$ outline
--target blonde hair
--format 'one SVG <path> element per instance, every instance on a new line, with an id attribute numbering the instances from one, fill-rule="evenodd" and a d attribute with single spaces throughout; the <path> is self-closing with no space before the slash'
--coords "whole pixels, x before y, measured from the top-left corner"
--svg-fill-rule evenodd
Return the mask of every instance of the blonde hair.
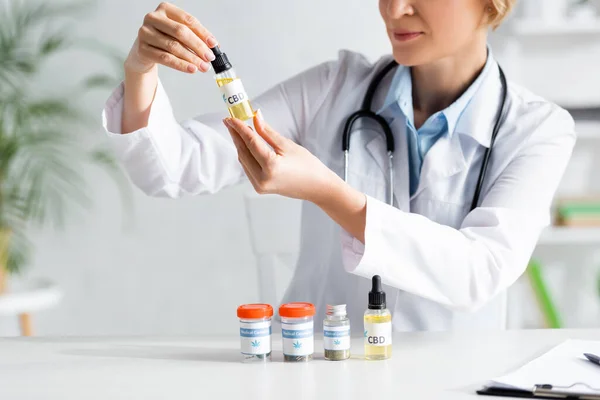
<path id="1" fill-rule="evenodd" d="M 517 0 L 490 0 L 490 5 L 491 9 L 489 21 L 489 25 L 494 29 L 496 29 L 508 15 L 515 4 Z"/>

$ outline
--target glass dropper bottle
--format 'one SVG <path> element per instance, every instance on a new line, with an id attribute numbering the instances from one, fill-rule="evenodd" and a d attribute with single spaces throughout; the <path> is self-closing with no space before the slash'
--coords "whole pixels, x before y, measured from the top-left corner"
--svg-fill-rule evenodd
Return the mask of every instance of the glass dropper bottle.
<path id="1" fill-rule="evenodd" d="M 254 111 L 250 103 L 249 98 L 243 86 L 241 79 L 238 78 L 226 54 L 222 52 L 218 45 L 211 49 L 216 59 L 211 62 L 215 73 L 215 80 L 220 89 L 222 98 L 228 109 L 231 117 L 245 121 L 254 117 Z"/>
<path id="2" fill-rule="evenodd" d="M 375 275 L 372 279 L 372 288 L 368 295 L 368 308 L 365 312 L 364 317 L 364 338 L 365 358 L 368 360 L 383 360 L 392 357 L 392 315 L 386 307 L 386 295 L 382 287 L 381 279 L 379 275 Z"/>

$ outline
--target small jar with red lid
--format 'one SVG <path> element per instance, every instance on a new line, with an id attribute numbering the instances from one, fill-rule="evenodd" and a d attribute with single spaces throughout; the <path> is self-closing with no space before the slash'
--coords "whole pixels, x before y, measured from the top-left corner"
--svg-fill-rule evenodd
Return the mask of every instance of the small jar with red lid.
<path id="1" fill-rule="evenodd" d="M 314 329 L 313 320 L 315 313 L 315 308 L 313 304 L 309 303 L 288 303 L 280 306 L 279 313 L 281 320 L 284 362 L 306 362 L 312 360 L 314 349 Z"/>
<path id="2" fill-rule="evenodd" d="M 259 361 L 259 362 L 270 361 L 272 349 L 271 328 L 271 321 L 273 314 L 273 307 L 267 304 L 246 304 L 238 307 L 237 311 L 237 315 L 240 320 L 240 337 L 242 358 L 244 362 L 248 362 Z"/>

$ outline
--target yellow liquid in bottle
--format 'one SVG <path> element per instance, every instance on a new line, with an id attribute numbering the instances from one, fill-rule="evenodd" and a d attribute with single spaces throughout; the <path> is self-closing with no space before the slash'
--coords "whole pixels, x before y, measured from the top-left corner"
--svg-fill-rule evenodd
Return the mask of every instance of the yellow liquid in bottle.
<path id="1" fill-rule="evenodd" d="M 240 103 L 230 107 L 228 109 L 231 117 L 239 119 L 243 121 L 253 118 L 255 114 L 249 101 L 247 100 Z M 219 87 L 221 87 L 233 81 L 235 78 L 223 78 L 221 79 L 217 79 L 216 82 Z"/>
<path id="2" fill-rule="evenodd" d="M 365 358 L 368 360 L 382 360 L 386 359 L 391 358 L 392 354 L 392 344 L 384 346 L 378 346 L 369 344 L 365 338 Z M 364 316 L 364 320 L 365 324 L 391 323 L 392 319 L 392 315 L 389 313 L 382 315 L 376 315 L 378 314 L 370 315 L 368 314 Z"/>

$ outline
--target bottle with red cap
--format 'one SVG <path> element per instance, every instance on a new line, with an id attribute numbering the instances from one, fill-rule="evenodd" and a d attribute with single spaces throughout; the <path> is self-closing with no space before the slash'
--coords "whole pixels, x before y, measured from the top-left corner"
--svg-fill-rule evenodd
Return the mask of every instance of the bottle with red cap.
<path id="1" fill-rule="evenodd" d="M 243 361 L 247 362 L 258 361 L 270 361 L 272 349 L 271 324 L 271 320 L 273 315 L 273 309 L 271 305 L 265 304 L 246 304 L 238 307 L 237 311 L 237 315 L 240 320 L 240 334 L 241 350 Z"/>
<path id="2" fill-rule="evenodd" d="M 279 312 L 281 319 L 282 334 L 284 362 L 306 362 L 312 360 L 314 349 L 314 328 L 313 321 L 315 313 L 315 308 L 313 304 L 309 303 L 296 303 L 298 302 L 280 305 Z"/>

